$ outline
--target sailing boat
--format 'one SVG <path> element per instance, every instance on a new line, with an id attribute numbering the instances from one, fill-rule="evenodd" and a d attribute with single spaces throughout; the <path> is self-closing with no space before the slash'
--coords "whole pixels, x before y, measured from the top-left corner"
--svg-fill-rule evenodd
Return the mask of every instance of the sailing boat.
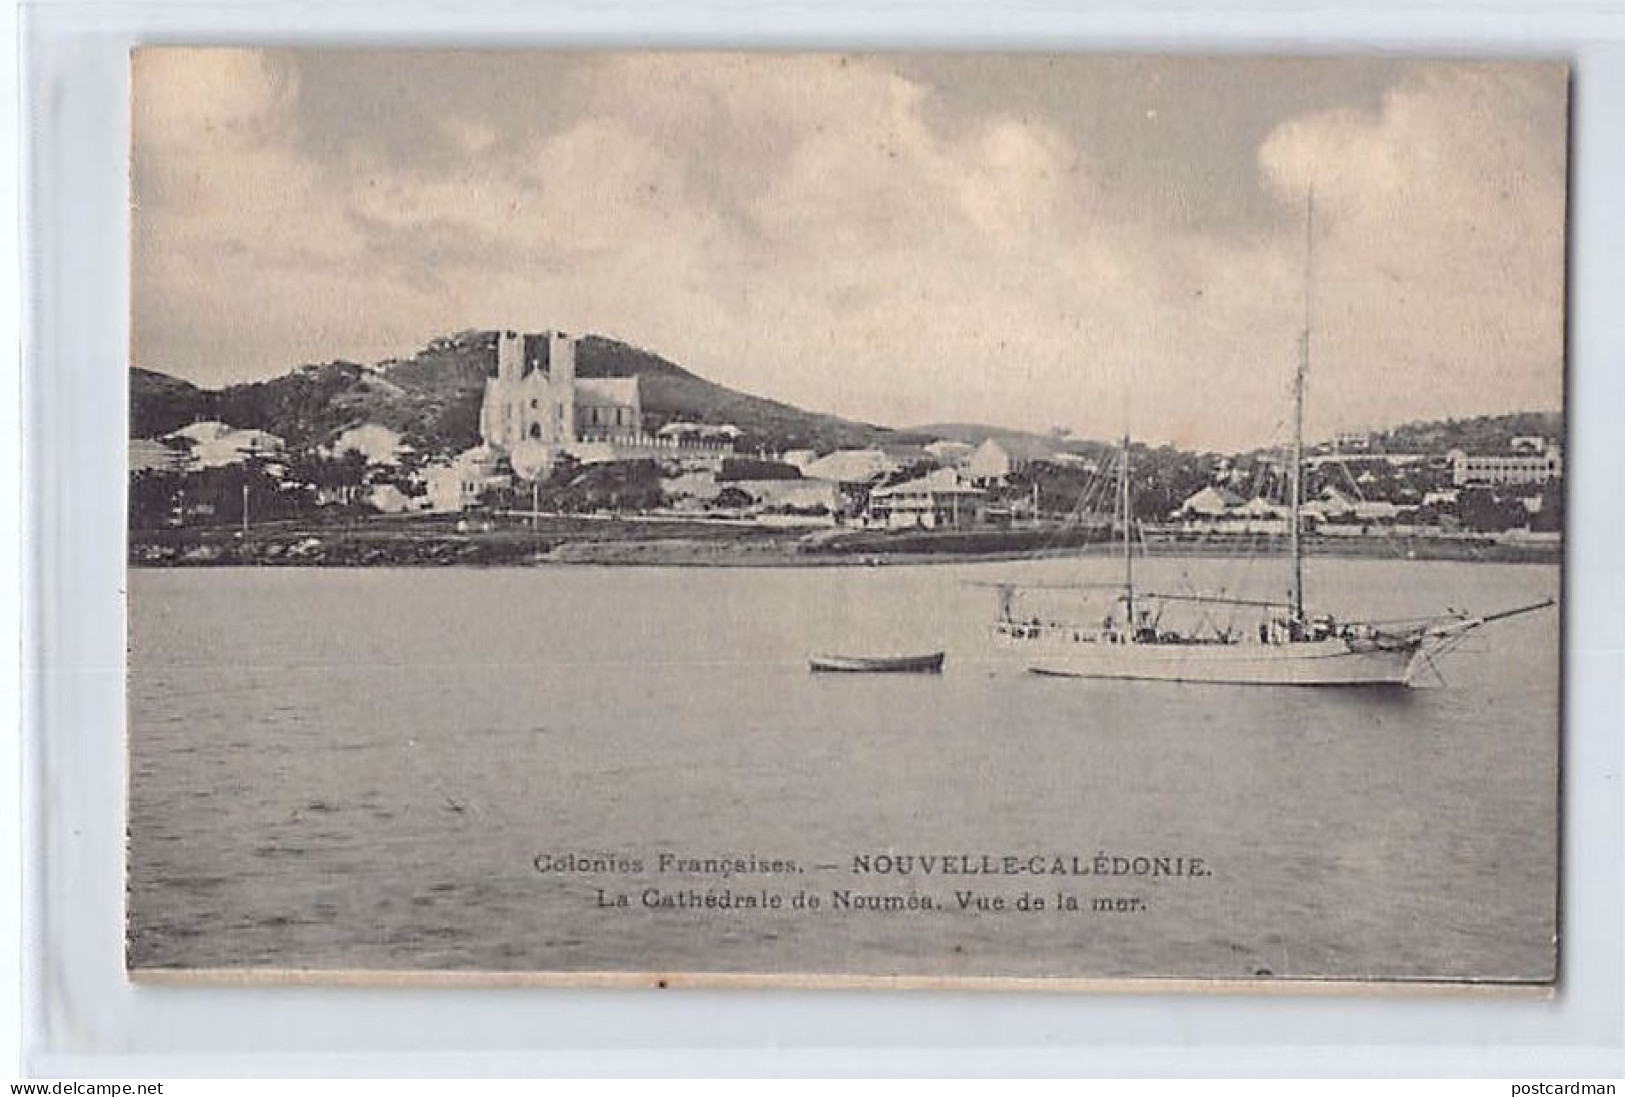
<path id="1" fill-rule="evenodd" d="M 1117 463 L 1117 525 L 1122 534 L 1123 581 L 1107 587 L 1117 592 L 1114 607 L 1097 626 L 1019 618 L 1014 611 L 1015 584 L 999 584 L 1000 604 L 994 632 L 1000 642 L 1031 654 L 1030 670 L 1042 674 L 1068 677 L 1301 686 L 1410 685 L 1422 669 L 1484 624 L 1551 606 L 1553 599 L 1484 616 L 1455 615 L 1399 622 L 1341 621 L 1330 615 L 1310 615 L 1305 608 L 1302 538 L 1304 384 L 1309 360 L 1309 293 L 1306 273 L 1305 316 L 1293 386 L 1293 439 L 1289 465 L 1291 582 L 1285 602 L 1227 597 L 1222 594 L 1160 593 L 1137 590 L 1135 582 L 1134 519 L 1130 486 L 1130 439 L 1124 437 Z M 1170 601 L 1258 608 L 1264 613 L 1256 631 L 1225 627 L 1201 631 L 1163 628 L 1160 606 Z M 1308 216 L 1309 261 L 1312 265 L 1313 206 L 1311 197 Z"/>

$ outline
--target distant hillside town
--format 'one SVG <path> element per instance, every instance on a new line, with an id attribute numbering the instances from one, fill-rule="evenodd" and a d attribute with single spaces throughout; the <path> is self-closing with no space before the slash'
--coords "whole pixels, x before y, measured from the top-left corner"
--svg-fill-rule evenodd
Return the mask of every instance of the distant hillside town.
<path id="1" fill-rule="evenodd" d="M 739 523 L 788 529 L 898 532 L 1068 526 L 1104 521 L 1088 506 L 1117 457 L 1112 447 L 1056 430 L 1043 435 L 964 423 L 895 430 L 808 412 L 720 387 L 654 355 L 602 337 L 508 330 L 462 333 L 432 343 L 414 358 L 365 366 L 346 362 L 304 367 L 282 378 L 210 392 L 144 369 L 132 371 L 130 520 L 132 530 L 422 514 L 485 522 L 529 515 L 616 515 Z M 1516 539 L 1557 538 L 1562 527 L 1562 421 L 1556 413 L 1522 413 L 1340 435 L 1312 448 L 1305 459 L 1305 527 L 1326 537 L 1491 535 Z M 1279 536 L 1286 531 L 1289 476 L 1278 449 L 1226 455 L 1134 446 L 1131 491 L 1136 515 L 1169 537 Z"/>

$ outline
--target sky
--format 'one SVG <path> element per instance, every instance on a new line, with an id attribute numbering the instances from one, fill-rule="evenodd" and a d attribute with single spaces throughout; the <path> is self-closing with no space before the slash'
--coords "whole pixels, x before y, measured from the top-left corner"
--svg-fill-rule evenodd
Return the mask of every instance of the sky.
<path id="1" fill-rule="evenodd" d="M 897 427 L 960 420 L 1222 450 L 1280 440 L 1301 333 L 1310 317 L 1307 431 L 1313 436 L 1441 417 L 1555 409 L 1562 405 L 1567 71 L 1536 63 L 1010 55 L 272 51 L 143 49 L 132 60 L 132 362 L 210 387 L 275 375 L 307 362 L 406 357 L 435 336 L 470 328 L 593 331 L 643 346 L 719 383 L 817 410 Z"/>

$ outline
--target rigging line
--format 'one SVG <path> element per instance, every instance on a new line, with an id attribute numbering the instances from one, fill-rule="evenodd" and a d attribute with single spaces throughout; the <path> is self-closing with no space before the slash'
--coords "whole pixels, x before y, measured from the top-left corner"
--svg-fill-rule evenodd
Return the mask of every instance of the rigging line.
<path id="1" fill-rule="evenodd" d="M 1247 521 L 1246 535 L 1236 554 L 1237 559 L 1229 574 L 1234 586 L 1240 587 L 1250 575 L 1252 567 L 1262 547 L 1260 542 L 1263 535 L 1250 516 Z M 1261 461 L 1254 465 L 1249 501 L 1261 499 L 1266 495 L 1270 471 L 1270 466 Z"/>
<path id="2" fill-rule="evenodd" d="M 1045 536 L 1038 551 L 1045 552 L 1054 548 L 1059 539 L 1072 528 L 1077 515 L 1083 506 L 1092 481 L 1086 478 L 1067 513 L 1063 515 L 1057 527 Z"/>
<path id="3" fill-rule="evenodd" d="M 1354 494 L 1359 503 L 1364 503 L 1368 502 L 1346 461 L 1339 453 L 1336 463 L 1342 471 Z M 1382 531 L 1381 536 L 1388 554 L 1393 558 L 1400 558 L 1403 554 L 1403 550 L 1399 543 L 1397 538 L 1387 531 Z M 1361 519 L 1357 512 L 1356 519 Z"/>
<path id="4" fill-rule="evenodd" d="M 1104 493 L 1106 480 L 1101 470 L 1097 469 L 1089 475 L 1080 493 L 1078 502 L 1070 518 L 1077 520 L 1091 513 L 1097 508 L 1099 497 Z"/>
<path id="5" fill-rule="evenodd" d="M 1287 607 L 1288 603 L 1283 601 L 1232 597 L 1221 595 L 1183 594 L 1152 591 L 1144 593 L 1143 597 L 1200 604 L 1264 607 L 1269 608 Z"/>
<path id="6" fill-rule="evenodd" d="M 1095 493 L 1098 488 L 1098 477 L 1093 475 L 1084 482 L 1072 507 L 1063 518 L 1060 524 L 1047 540 L 1046 547 L 1053 547 L 1066 534 L 1080 527 L 1083 517 L 1092 506 Z"/>
<path id="7" fill-rule="evenodd" d="M 1066 534 L 1083 526 L 1083 518 L 1094 509 L 1097 495 L 1101 493 L 1104 479 L 1097 468 L 1087 476 L 1070 509 L 1063 517 L 1059 525 L 1045 538 L 1040 551 L 1047 551 L 1056 548 L 1059 542 Z"/>
<path id="8" fill-rule="evenodd" d="M 1471 620 L 1470 615 L 1458 610 L 1448 610 L 1437 614 L 1409 617 L 1383 618 L 1367 619 L 1364 623 L 1375 625 L 1420 625 L 1447 622 L 1456 623 Z"/>
<path id="9" fill-rule="evenodd" d="M 1224 545 L 1224 555 L 1227 560 L 1223 573 L 1230 586 L 1244 582 L 1258 550 L 1259 531 L 1255 528 L 1253 516 L 1248 515 L 1240 533 L 1226 538 Z M 1242 482 L 1249 503 L 1256 499 L 1267 499 L 1272 467 L 1267 459 L 1258 456 L 1251 464 L 1250 470 Z"/>
<path id="10" fill-rule="evenodd" d="M 1367 501 L 1364 496 L 1346 461 L 1341 454 L 1337 454 L 1336 464 L 1342 471 L 1349 485 L 1354 492 L 1358 501 L 1363 502 Z"/>

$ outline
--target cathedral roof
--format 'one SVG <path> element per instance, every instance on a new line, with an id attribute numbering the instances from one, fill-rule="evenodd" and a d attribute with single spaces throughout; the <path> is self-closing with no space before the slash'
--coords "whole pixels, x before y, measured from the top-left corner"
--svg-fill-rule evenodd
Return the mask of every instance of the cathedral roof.
<path id="1" fill-rule="evenodd" d="M 638 402 L 640 395 L 640 379 L 635 376 L 611 378 L 577 378 L 576 382 L 577 404 L 593 402 L 581 398 L 588 397 L 618 405 L 626 405 Z"/>

